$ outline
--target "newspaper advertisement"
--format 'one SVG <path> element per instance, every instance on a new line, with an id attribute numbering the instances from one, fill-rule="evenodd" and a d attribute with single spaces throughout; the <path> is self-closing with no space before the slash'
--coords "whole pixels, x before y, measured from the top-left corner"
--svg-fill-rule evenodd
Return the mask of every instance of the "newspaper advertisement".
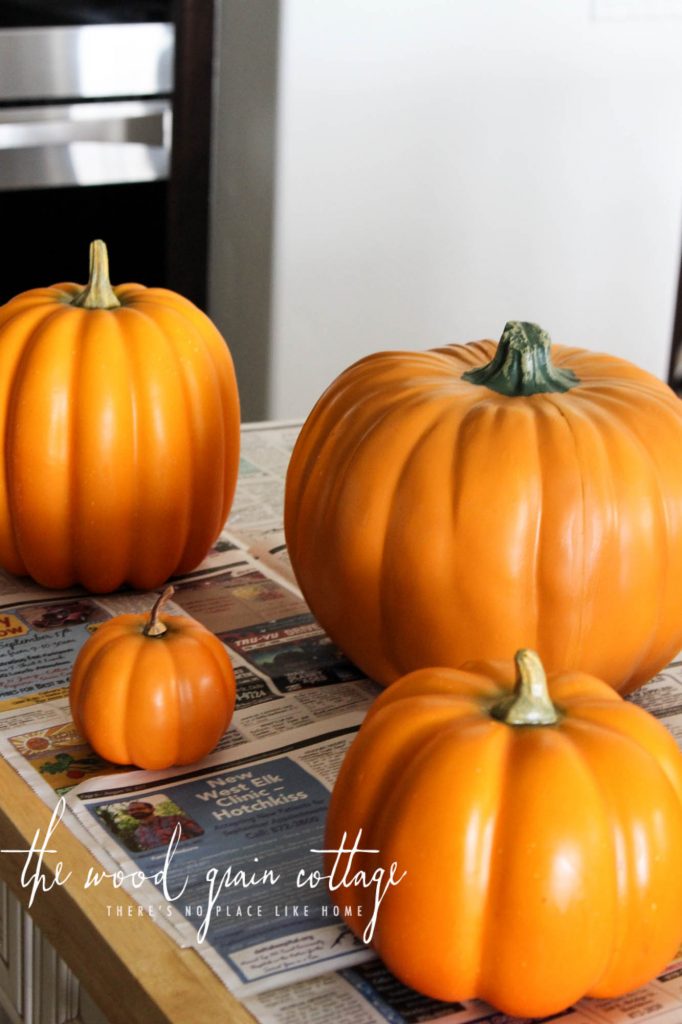
<path id="1" fill-rule="evenodd" d="M 194 930 L 194 945 L 235 994 L 240 996 L 366 959 L 372 954 L 347 930 L 318 877 L 319 858 L 330 791 L 339 765 L 359 726 L 359 716 L 352 713 L 332 720 L 332 732 L 315 727 L 293 730 L 268 741 L 254 741 L 234 751 L 212 754 L 203 767 L 181 774 L 176 769 L 160 773 L 137 772 L 118 779 L 95 780 L 78 786 L 69 796 L 69 803 L 98 846 L 107 847 L 130 882 L 129 890 L 151 915 L 171 920 L 181 932 L 186 924 Z M 168 857 L 169 840 L 177 825 L 179 839 Z"/>
<path id="2" fill-rule="evenodd" d="M 129 611 L 148 612 L 157 595 L 126 592 L 96 597 L 80 591 L 47 592 L 29 581 L 0 577 L 0 751 L 52 811 L 59 828 L 70 828 L 93 854 L 93 870 L 108 873 L 180 945 L 194 947 L 261 1024 L 403 1024 L 429 1020 L 512 1024 L 512 1019 L 477 1001 L 447 1004 L 426 998 L 402 985 L 342 923 L 320 877 L 327 804 L 343 756 L 380 688 L 363 675 L 327 637 L 309 611 L 295 583 L 284 545 L 282 506 L 286 468 L 299 426 L 288 422 L 244 429 L 240 478 L 230 523 L 198 570 L 175 580 L 169 614 L 189 614 L 217 635 L 229 651 L 237 683 L 236 713 L 216 749 L 195 766 L 161 772 L 136 771 L 100 760 L 75 729 L 67 698 L 72 661 L 88 636 L 110 617 Z M 551 1019 L 579 1024 L 621 1024 L 632 1021 L 682 1022 L 682 959 L 644 987 L 618 1000 L 586 1000 Z M 682 746 L 682 660 L 676 660 L 631 699 L 661 719 Z"/>

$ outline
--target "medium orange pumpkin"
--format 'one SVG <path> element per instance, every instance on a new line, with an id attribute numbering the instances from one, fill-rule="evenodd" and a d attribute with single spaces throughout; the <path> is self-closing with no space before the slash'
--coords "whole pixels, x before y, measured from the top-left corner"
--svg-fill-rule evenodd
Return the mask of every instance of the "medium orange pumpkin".
<path id="1" fill-rule="evenodd" d="M 432 664 L 457 666 L 470 659 L 506 658 L 524 636 L 551 670 L 582 668 L 625 692 L 648 680 L 682 648 L 682 403 L 665 384 L 622 359 L 549 344 L 549 337 L 535 325 L 511 322 L 499 343 L 485 341 L 422 352 L 383 352 L 365 358 L 342 373 L 319 400 L 305 424 L 291 458 L 286 487 L 285 530 L 292 565 L 308 605 L 332 639 L 373 678 L 386 685 L 405 672 Z"/>
<path id="2" fill-rule="evenodd" d="M 29 575 L 46 587 L 65 588 L 79 582 L 95 593 L 114 590 L 125 582 L 143 590 L 157 587 L 172 574 L 188 571 L 200 562 L 221 531 L 230 507 L 237 478 L 239 451 L 239 402 L 232 359 L 224 340 L 208 318 L 190 302 L 172 291 L 135 284 L 109 285 L 105 244 L 97 240 L 91 247 L 91 279 L 86 287 L 68 283 L 25 292 L 0 307 L 0 565 L 16 575 Z"/>
<path id="3" fill-rule="evenodd" d="M 76 727 L 100 756 L 117 764 L 132 764 L 149 770 L 194 763 L 213 750 L 231 720 L 235 704 L 236 683 L 229 656 L 219 639 L 194 619 L 185 616 L 161 615 L 161 607 L 173 592 L 169 586 L 157 600 L 150 614 L 123 614 L 103 623 L 81 648 L 74 664 L 69 693 L 71 710 Z"/>
<path id="4" fill-rule="evenodd" d="M 337 884 L 363 870 L 367 879 L 382 867 L 387 877 L 394 862 L 399 883 L 388 889 L 376 917 L 373 945 L 388 967 L 407 985 L 443 1001 L 483 998 L 508 1014 L 535 1017 L 559 1012 L 584 995 L 614 997 L 646 983 L 674 957 L 682 937 L 682 756 L 670 734 L 651 715 L 621 699 L 607 684 L 582 673 L 567 673 L 550 680 L 550 697 L 540 661 L 532 651 L 517 654 L 518 682 L 510 695 L 513 667 L 490 664 L 476 672 L 427 668 L 403 677 L 376 699 L 345 758 L 331 797 L 325 840 L 326 850 L 348 849 L 361 829 L 359 848 L 380 853 L 326 858 L 326 873 L 333 874 L 334 898 L 352 931 L 361 936 L 374 912 L 375 887 Z"/>

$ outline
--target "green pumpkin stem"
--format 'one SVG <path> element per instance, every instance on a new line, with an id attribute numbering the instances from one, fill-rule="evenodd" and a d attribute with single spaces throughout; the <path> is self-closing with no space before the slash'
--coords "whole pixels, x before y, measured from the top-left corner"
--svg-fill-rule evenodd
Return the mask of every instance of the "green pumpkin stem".
<path id="1" fill-rule="evenodd" d="M 109 277 L 108 255 L 105 243 L 101 240 L 93 240 L 90 245 L 90 271 L 88 285 L 72 301 L 71 305 L 91 309 L 112 309 L 121 305 L 111 285 Z"/>
<path id="2" fill-rule="evenodd" d="M 517 671 L 517 678 L 513 694 L 492 707 L 491 712 L 493 717 L 509 725 L 516 726 L 554 725 L 559 719 L 559 714 L 549 695 L 545 671 L 538 654 L 532 650 L 524 649 L 518 651 L 515 656 Z"/>
<path id="3" fill-rule="evenodd" d="M 534 323 L 515 321 L 508 321 L 505 327 L 494 357 L 487 365 L 463 372 L 462 378 L 474 384 L 482 385 L 500 394 L 511 397 L 549 392 L 565 392 L 581 382 L 571 370 L 555 367 L 552 362 L 550 349 L 551 340 L 547 332 Z"/>
<path id="4" fill-rule="evenodd" d="M 149 618 L 142 631 L 145 636 L 152 637 L 160 637 L 164 635 L 168 632 L 168 626 L 158 618 L 162 606 L 170 599 L 174 592 L 174 587 L 170 584 L 158 597 L 151 610 Z"/>

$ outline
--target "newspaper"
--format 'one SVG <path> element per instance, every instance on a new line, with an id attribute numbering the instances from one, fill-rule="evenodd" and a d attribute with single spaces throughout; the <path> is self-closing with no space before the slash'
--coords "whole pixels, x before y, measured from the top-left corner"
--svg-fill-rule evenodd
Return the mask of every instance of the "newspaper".
<path id="1" fill-rule="evenodd" d="M 283 486 L 290 456 L 301 426 L 300 422 L 253 424 L 243 430 L 239 483 L 229 520 L 226 535 L 249 550 L 275 573 L 295 586 L 295 579 L 286 548 L 283 525 Z"/>
<path id="2" fill-rule="evenodd" d="M 91 833 L 96 845 L 106 847 L 113 836 L 120 848 L 116 858 L 119 868 L 132 879 L 140 871 L 146 877 L 135 886 L 135 897 L 151 913 L 175 924 L 180 935 L 189 924 L 198 950 L 235 994 L 241 997 L 289 981 L 365 960 L 372 954 L 348 931 L 315 875 L 320 861 L 313 851 L 320 848 L 330 789 L 343 757 L 359 726 L 357 712 L 335 720 L 331 733 L 312 726 L 286 733 L 286 744 L 278 738 L 248 743 L 236 751 L 212 756 L 200 771 L 152 773 L 140 772 L 114 780 L 97 780 L 80 786 L 68 797 L 80 821 Z M 168 839 L 177 821 L 182 825 L 181 838 L 169 861 Z"/>
<path id="3" fill-rule="evenodd" d="M 478 1001 L 447 1004 L 429 999 L 403 986 L 343 924 L 319 879 L 324 821 L 331 789 L 347 748 L 379 690 L 330 641 L 313 618 L 296 585 L 284 544 L 282 509 L 284 477 L 299 424 L 257 424 L 244 429 L 239 483 L 229 524 L 201 567 L 177 580 L 169 612 L 191 614 L 225 642 L 235 670 L 238 700 L 233 720 L 214 752 L 197 765 L 163 772 L 133 771 L 101 761 L 75 729 L 68 706 L 68 684 L 74 656 L 91 631 L 112 615 L 149 609 L 157 595 L 127 592 L 95 597 L 78 589 L 57 593 L 0 574 L 0 752 L 53 811 L 52 845 L 58 842 L 59 828 L 70 828 L 94 856 L 90 885 L 108 875 L 181 946 L 193 946 L 261 1024 L 406 1024 L 417 1021 L 512 1023 L 512 1019 Z M 646 986 L 618 1000 L 585 1000 L 551 1020 L 616 1024 L 637 1020 L 671 1024 L 682 1022 L 682 960 L 678 960 Z M 659 717 L 682 745 L 682 661 L 676 661 L 631 698 Z M 123 908 L 112 903 L 113 916 Z"/>

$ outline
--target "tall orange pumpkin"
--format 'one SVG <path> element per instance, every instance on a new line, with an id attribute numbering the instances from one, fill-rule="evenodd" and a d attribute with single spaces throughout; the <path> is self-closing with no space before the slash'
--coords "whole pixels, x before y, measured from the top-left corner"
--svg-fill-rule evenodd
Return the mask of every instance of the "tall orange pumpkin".
<path id="1" fill-rule="evenodd" d="M 512 693 L 513 668 L 500 664 L 479 665 L 475 671 L 425 668 L 398 680 L 374 702 L 342 765 L 331 797 L 324 848 L 331 851 L 359 849 L 355 855 L 329 853 L 325 861 L 335 900 L 352 931 L 361 936 L 374 919 L 372 944 L 390 969 L 405 983 L 432 997 L 447 1000 L 483 998 L 508 1014 L 535 1017 L 557 1013 L 584 996 L 615 997 L 648 982 L 674 957 L 682 938 L 682 756 L 673 738 L 655 718 L 620 697 L 604 683 L 583 673 L 562 673 L 547 682 L 537 654 L 525 650 L 517 653 L 518 679 Z M 384 893 L 375 915 L 378 888 Z M 394 864 L 394 885 L 386 885 Z"/>
<path id="2" fill-rule="evenodd" d="M 0 309 L 0 565 L 16 575 L 29 575 L 48 588 L 65 588 L 78 583 L 95 592 L 109 592 L 124 583 L 143 589 L 155 588 L 174 573 L 187 571 L 199 563 L 221 531 L 230 507 L 237 478 L 239 451 L 239 402 L 232 359 L 223 338 L 205 314 L 183 297 L 169 290 L 133 284 L 110 287 L 105 245 L 98 241 L 91 246 L 91 276 L 87 287 L 69 283 L 23 292 Z"/>
<path id="3" fill-rule="evenodd" d="M 292 565 L 311 610 L 336 643 L 371 676 L 385 685 L 407 671 L 433 664 L 457 666 L 470 659 L 508 658 L 521 638 L 540 653 L 548 670 L 582 668 L 625 692 L 646 681 L 682 648 L 682 403 L 666 385 L 623 359 L 550 344 L 547 334 L 534 325 L 511 322 L 497 346 L 490 340 L 418 353 L 385 351 L 365 358 L 342 373 L 323 394 L 307 420 L 293 453 L 287 478 L 285 528 Z"/>

